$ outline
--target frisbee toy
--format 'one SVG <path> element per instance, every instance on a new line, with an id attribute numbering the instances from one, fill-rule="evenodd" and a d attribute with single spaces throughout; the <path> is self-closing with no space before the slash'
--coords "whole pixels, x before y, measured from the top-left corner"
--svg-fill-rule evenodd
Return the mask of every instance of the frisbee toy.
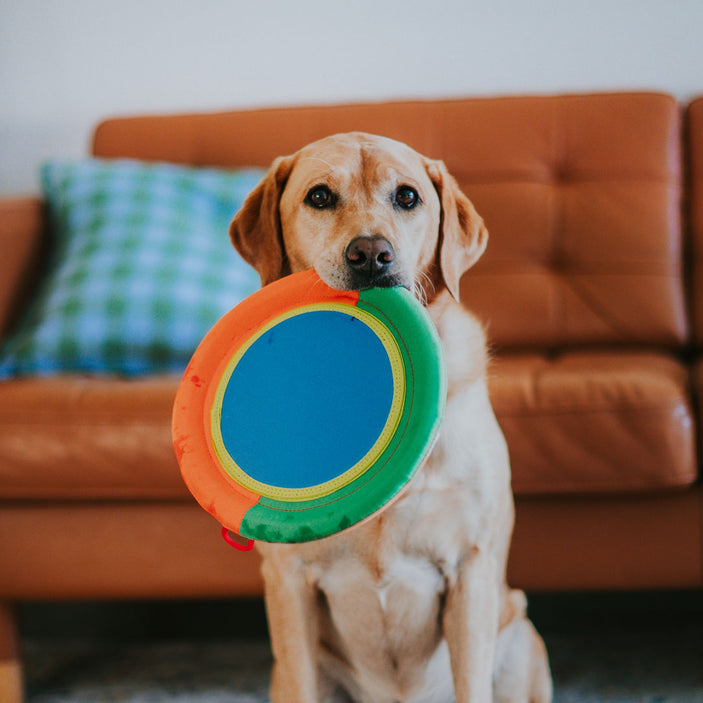
<path id="1" fill-rule="evenodd" d="M 177 393 L 173 415 L 173 440 L 182 475 L 193 496 L 223 527 L 223 534 L 237 533 L 248 541 L 301 542 L 330 536 L 371 517 L 395 499 L 421 467 L 433 445 L 443 415 L 446 392 L 445 372 L 438 335 L 424 307 L 404 288 L 375 288 L 359 291 L 338 291 L 326 285 L 313 270 L 285 277 L 262 288 L 222 317 L 201 342 L 187 367 Z"/>

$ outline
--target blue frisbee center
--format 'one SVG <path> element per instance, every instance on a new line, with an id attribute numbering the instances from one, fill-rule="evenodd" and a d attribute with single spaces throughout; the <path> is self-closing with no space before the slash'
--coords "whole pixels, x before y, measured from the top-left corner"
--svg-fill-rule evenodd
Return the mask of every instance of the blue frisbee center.
<path id="1" fill-rule="evenodd" d="M 386 424 L 392 405 L 394 390 L 392 369 L 385 347 L 374 331 L 358 318 L 341 311 L 306 311 L 282 321 L 259 337 L 246 351 L 233 370 L 222 400 L 220 428 L 225 449 L 240 468 L 253 479 L 265 484 L 285 488 L 306 488 L 330 481 L 357 464 L 372 448 Z"/>

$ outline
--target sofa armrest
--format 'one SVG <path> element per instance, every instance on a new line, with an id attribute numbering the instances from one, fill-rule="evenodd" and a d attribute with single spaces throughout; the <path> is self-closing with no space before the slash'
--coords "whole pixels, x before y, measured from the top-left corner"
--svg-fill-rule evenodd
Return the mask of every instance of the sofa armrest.
<path id="1" fill-rule="evenodd" d="M 22 198 L 0 199 L 0 340 L 4 336 L 16 320 L 31 289 L 36 282 L 46 241 L 46 223 L 44 202 L 36 196 Z"/>

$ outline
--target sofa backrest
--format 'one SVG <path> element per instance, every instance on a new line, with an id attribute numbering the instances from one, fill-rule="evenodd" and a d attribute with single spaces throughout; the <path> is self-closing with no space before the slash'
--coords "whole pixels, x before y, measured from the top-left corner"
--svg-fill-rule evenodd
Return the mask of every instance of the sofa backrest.
<path id="1" fill-rule="evenodd" d="M 694 341 L 699 347 L 703 346 L 703 97 L 692 102 L 687 109 L 686 142 L 688 146 L 688 175 L 689 179 L 688 200 L 690 235 L 690 265 L 692 324 Z"/>
<path id="2" fill-rule="evenodd" d="M 210 114 L 113 119 L 102 123 L 95 132 L 93 154 L 103 157 L 125 157 L 219 166 L 267 165 L 278 155 L 291 153 L 308 142 L 333 133 L 355 130 L 377 133 L 403 141 L 429 157 L 443 159 L 487 223 L 490 235 L 487 254 L 462 281 L 462 299 L 488 324 L 490 337 L 498 347 L 557 349 L 587 345 L 652 345 L 676 348 L 687 342 L 688 330 L 682 268 L 680 111 L 673 97 L 645 92 L 595 95 L 468 99 L 250 110 Z"/>

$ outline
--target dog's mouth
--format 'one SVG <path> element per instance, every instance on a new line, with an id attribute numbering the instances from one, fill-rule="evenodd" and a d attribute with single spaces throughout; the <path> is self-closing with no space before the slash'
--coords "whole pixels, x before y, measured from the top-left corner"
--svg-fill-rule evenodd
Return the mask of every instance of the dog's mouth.
<path id="1" fill-rule="evenodd" d="M 404 287 L 412 291 L 413 287 L 413 280 L 398 270 L 380 272 L 371 276 L 362 272 L 358 272 L 343 268 L 314 265 L 314 268 L 321 279 L 332 288 L 343 291 L 365 290 L 375 288 L 381 288 Z"/>
<path id="2" fill-rule="evenodd" d="M 385 288 L 402 287 L 409 291 L 420 303 L 427 306 L 427 295 L 419 281 L 411 278 L 398 271 L 392 272 L 387 272 L 372 278 L 361 276 L 355 276 L 349 270 L 336 270 L 330 271 L 316 266 L 315 269 L 319 277 L 332 288 L 343 291 L 358 291 L 376 288 Z"/>
<path id="3" fill-rule="evenodd" d="M 387 273 L 373 277 L 358 276 L 352 273 L 350 282 L 349 289 L 354 290 L 365 290 L 373 288 L 382 288 L 403 287 L 410 288 L 404 277 L 397 273 Z"/>

